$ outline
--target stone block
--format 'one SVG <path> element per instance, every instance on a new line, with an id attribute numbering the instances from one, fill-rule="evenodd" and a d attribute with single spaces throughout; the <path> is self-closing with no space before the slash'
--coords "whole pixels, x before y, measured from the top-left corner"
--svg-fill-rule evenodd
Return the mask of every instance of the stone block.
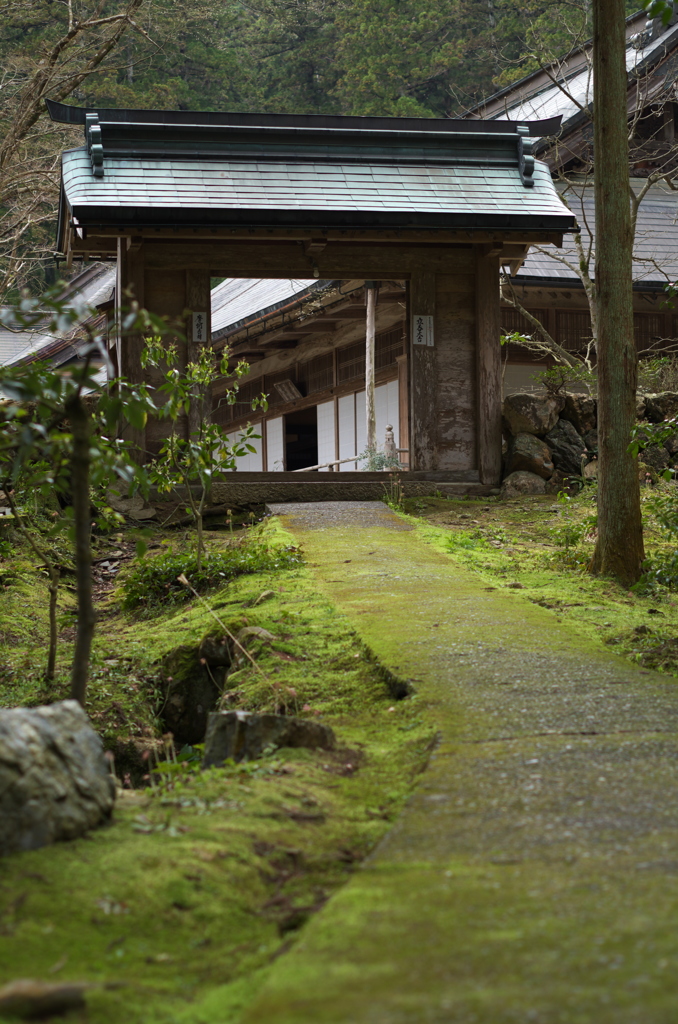
<path id="1" fill-rule="evenodd" d="M 525 471 L 547 479 L 551 476 L 554 470 L 554 466 L 548 446 L 534 434 L 524 433 L 519 433 L 510 442 L 506 456 L 506 471 L 507 475 L 517 471 Z"/>
<path id="2" fill-rule="evenodd" d="M 546 490 L 546 483 L 544 479 L 536 474 L 524 471 L 518 471 L 512 473 L 506 477 L 502 484 L 500 494 L 502 499 L 512 498 L 524 495 L 535 494 L 544 494 Z"/>
<path id="3" fill-rule="evenodd" d="M 520 433 L 528 433 L 543 437 L 554 427 L 565 404 L 565 396 L 547 397 L 526 393 L 520 393 L 506 397 L 503 406 L 503 414 L 504 420 L 511 434 L 515 436 Z"/>
<path id="4" fill-rule="evenodd" d="M 588 394 L 569 394 L 565 395 L 565 405 L 559 417 L 572 423 L 578 433 L 582 436 L 597 428 L 597 401 Z"/>
<path id="5" fill-rule="evenodd" d="M 82 708 L 76 701 L 67 701 L 36 708 L 19 708 L 0 711 L 0 854 L 36 849 L 57 841 L 76 838 L 107 820 L 111 815 L 115 798 L 115 787 L 100 739 Z"/>
<path id="6" fill-rule="evenodd" d="M 295 747 L 333 749 L 336 745 L 333 731 L 328 727 L 314 720 L 271 714 L 261 714 L 235 711 L 210 713 L 208 721 L 203 767 L 220 766 L 228 759 L 238 762 L 251 760 L 261 757 L 266 748 Z"/>
<path id="7" fill-rule="evenodd" d="M 585 452 L 586 446 L 583 439 L 570 421 L 560 418 L 552 430 L 546 435 L 545 440 L 551 451 L 556 468 L 566 474 L 577 476 L 581 476 L 582 470 L 582 456 Z"/>

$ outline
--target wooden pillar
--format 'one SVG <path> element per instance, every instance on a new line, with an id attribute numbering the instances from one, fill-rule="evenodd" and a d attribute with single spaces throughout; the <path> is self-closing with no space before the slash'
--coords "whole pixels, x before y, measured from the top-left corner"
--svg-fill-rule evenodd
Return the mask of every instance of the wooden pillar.
<path id="1" fill-rule="evenodd" d="M 145 304 L 144 271 L 144 245 L 131 245 L 131 239 L 123 237 L 118 239 L 116 295 L 117 318 L 119 322 L 135 299 L 142 309 Z M 118 371 L 121 376 L 134 385 L 144 382 L 144 373 L 141 363 L 141 355 L 144 343 L 141 334 L 122 333 L 119 326 L 116 344 Z M 139 461 L 144 461 L 146 449 L 146 428 L 136 428 L 126 423 L 122 430 L 122 437 L 137 454 Z"/>
<path id="2" fill-rule="evenodd" d="M 500 484 L 502 459 L 501 448 L 501 416 L 502 396 L 500 322 L 499 258 L 478 254 L 476 261 L 476 339 L 477 361 L 477 432 L 478 466 L 481 482 L 494 487 Z"/>
<path id="3" fill-rule="evenodd" d="M 435 336 L 432 325 L 435 314 L 435 275 L 432 269 L 422 266 L 413 270 L 409 284 L 409 314 L 408 318 L 410 377 L 410 450 L 409 469 L 416 471 L 431 471 L 437 468 L 436 440 L 437 434 L 437 377 Z"/>
<path id="4" fill-rule="evenodd" d="M 365 387 L 366 409 L 366 442 L 368 450 L 375 451 L 377 447 L 376 428 L 375 393 L 375 336 L 376 314 L 377 284 L 373 281 L 365 281 L 366 318 L 366 353 L 365 368 L 366 382 Z"/>
<path id="5" fill-rule="evenodd" d="M 399 448 L 409 450 L 400 454 L 399 458 L 402 465 L 409 469 L 410 464 L 409 417 L 409 404 L 408 357 L 407 352 L 397 357 L 398 373 L 399 439 Z"/>
<path id="6" fill-rule="evenodd" d="M 211 295 L 209 271 L 189 270 L 186 274 L 186 301 L 188 313 L 186 326 L 188 347 L 187 356 L 189 361 L 198 361 L 201 349 L 206 345 L 211 346 Z M 212 403 L 211 388 L 208 392 L 196 393 L 192 398 L 188 418 L 189 433 L 197 433 L 202 419 L 210 417 Z"/>

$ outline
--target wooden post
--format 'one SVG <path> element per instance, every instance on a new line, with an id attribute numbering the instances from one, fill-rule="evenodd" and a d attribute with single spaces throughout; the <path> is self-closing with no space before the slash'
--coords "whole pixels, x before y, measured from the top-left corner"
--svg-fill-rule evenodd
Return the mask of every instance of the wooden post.
<path id="1" fill-rule="evenodd" d="M 375 390 L 375 340 L 376 306 L 378 285 L 373 281 L 365 281 L 366 309 L 366 387 L 365 391 L 366 401 L 366 441 L 368 451 L 375 451 L 377 446 L 376 429 Z"/>
<path id="2" fill-rule="evenodd" d="M 430 471 L 437 469 L 437 373 L 435 353 L 435 337 L 430 320 L 421 318 L 435 318 L 435 273 L 423 266 L 413 270 L 409 284 L 409 305 L 410 315 L 408 319 L 410 370 L 410 446 L 409 468 L 415 471 Z M 424 329 L 424 335 L 415 332 L 415 327 Z M 431 327 L 430 333 L 426 333 L 427 325 Z"/>
<path id="3" fill-rule="evenodd" d="M 187 319 L 187 360 L 191 362 L 198 361 L 204 345 L 211 346 L 211 321 L 210 312 L 211 300 L 210 277 L 209 271 L 188 270 L 186 274 L 186 298 L 189 315 Z M 199 432 L 201 422 L 211 416 L 212 393 L 196 392 L 192 398 L 188 418 L 189 435 Z"/>
<path id="4" fill-rule="evenodd" d="M 128 248 L 128 239 L 124 237 L 118 239 L 118 263 L 116 289 L 116 303 L 118 320 L 123 312 L 128 310 L 132 301 L 136 300 L 142 309 L 145 304 L 144 246 Z M 123 338 L 119 328 L 117 342 L 118 367 L 120 376 L 137 385 L 143 382 L 145 377 L 141 362 L 141 357 L 144 341 L 140 334 L 126 334 Z M 145 461 L 146 447 L 146 428 L 136 428 L 127 423 L 123 430 L 123 439 L 129 444 L 132 456 L 139 462 Z"/>
<path id="5" fill-rule="evenodd" d="M 400 462 L 409 469 L 410 465 L 409 440 L 409 404 L 408 395 L 409 391 L 408 368 L 409 362 L 407 352 L 397 358 L 398 372 L 399 412 L 399 448 L 409 450 L 405 453 L 401 451 Z"/>
<path id="6" fill-rule="evenodd" d="M 497 488 L 501 478 L 502 455 L 501 432 L 502 382 L 501 372 L 499 258 L 484 255 L 481 250 L 476 258 L 476 339 L 477 361 L 477 428 L 478 466 L 481 483 Z"/>

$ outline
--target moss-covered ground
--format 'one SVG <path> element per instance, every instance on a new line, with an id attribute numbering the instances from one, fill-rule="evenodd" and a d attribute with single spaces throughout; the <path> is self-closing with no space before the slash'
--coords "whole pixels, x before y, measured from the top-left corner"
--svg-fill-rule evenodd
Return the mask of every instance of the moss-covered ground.
<path id="1" fill-rule="evenodd" d="M 22 977 L 91 982 L 87 1012 L 72 1018 L 89 1022 L 228 1024 L 256 994 L 261 973 L 295 942 L 305 921 L 342 885 L 395 819 L 431 749 L 432 729 L 420 719 L 415 700 L 395 703 L 379 667 L 345 618 L 316 588 L 306 567 L 291 570 L 243 576 L 199 601 L 144 612 L 123 612 L 115 589 L 102 595 L 87 709 L 111 750 L 123 749 L 130 738 L 142 746 L 161 730 L 156 681 L 159 659 L 180 643 L 194 644 L 217 628 L 208 607 L 235 633 L 244 625 L 263 626 L 275 639 L 251 648 L 259 669 L 241 667 L 228 679 L 229 706 L 252 710 L 286 706 L 289 712 L 315 717 L 334 728 L 339 743 L 337 751 L 283 751 L 248 765 L 200 772 L 191 768 L 159 776 L 154 787 L 121 792 L 112 824 L 79 840 L 3 859 L 0 874 L 0 984 Z M 65 625 L 56 684 L 46 689 L 41 679 L 47 626 L 45 585 L 29 559 L 21 553 L 3 561 L 6 578 L 2 614 L 4 672 L 0 700 L 4 707 L 66 696 L 71 636 Z M 100 554 L 119 549 L 124 537 L 101 543 Z M 67 623 L 73 597 L 65 590 L 60 607 Z M 275 544 L 275 527 L 268 527 L 267 538 Z M 225 543 L 219 536 L 209 542 L 219 549 Z"/>
<path id="2" fill-rule="evenodd" d="M 662 586 L 642 585 L 629 592 L 611 580 L 592 576 L 588 570 L 596 535 L 596 493 L 589 488 L 572 497 L 537 496 L 501 501 L 497 498 L 479 499 L 414 498 L 404 500 L 403 511 L 421 525 L 426 540 L 478 574 L 478 578 L 499 589 L 522 589 L 524 597 L 551 612 L 554 621 L 574 623 L 581 635 L 607 645 L 649 668 L 678 675 L 678 594 Z M 660 490 L 674 490 L 674 485 L 659 484 L 658 488 L 641 488 L 646 555 L 656 559 L 671 556 L 676 548 L 671 538 L 662 530 L 652 507 Z"/>
<path id="3" fill-rule="evenodd" d="M 675 735 L 678 713 L 671 648 L 678 612 L 671 591 L 629 592 L 585 572 L 594 536 L 589 495 L 570 502 L 424 499 L 406 500 L 400 531 L 348 527 L 316 532 L 285 521 L 305 551 L 304 567 L 243 577 L 206 596 L 210 608 L 232 629 L 260 625 L 275 638 L 252 649 L 262 672 L 242 666 L 227 681 L 229 708 L 280 708 L 319 718 L 336 729 L 340 747 L 336 753 L 283 751 L 246 767 L 169 773 L 156 787 L 126 791 L 119 799 L 113 823 L 82 840 L 3 860 L 0 875 L 0 983 L 19 977 L 91 981 L 87 1011 L 73 1021 L 175 1024 L 524 1024 L 672 1024 L 676 1017 L 678 789 Z M 125 744 L 150 745 L 162 730 L 157 682 L 159 660 L 179 643 L 195 644 L 216 625 L 202 602 L 123 613 L 118 590 L 102 589 L 88 710 L 123 773 Z M 73 593 L 61 592 L 62 642 L 57 681 L 47 689 L 41 680 L 46 632 L 46 582 L 25 552 L 15 551 L 0 562 L 0 706 L 36 702 L 66 695 L 73 617 Z M 125 534 L 97 541 L 99 558 L 132 550 Z M 646 538 L 656 551 L 666 543 L 650 515 Z M 156 542 L 181 547 L 175 536 L 157 531 Z M 283 536 L 273 522 L 264 534 L 273 544 Z"/>
<path id="4" fill-rule="evenodd" d="M 272 966 L 257 997 L 244 1013 L 245 1024 L 515 1024 L 669 1024 L 676 1018 L 678 795 L 678 695 L 674 678 L 649 671 L 603 643 L 597 628 L 529 598 L 568 599 L 573 592 L 626 609 L 627 596 L 606 581 L 588 581 L 575 567 L 562 567 L 558 549 L 536 536 L 522 563 L 511 551 L 525 536 L 522 520 L 536 518 L 533 504 L 496 511 L 488 532 L 500 517 L 505 535 L 493 554 L 478 543 L 474 555 L 485 560 L 479 571 L 468 559 L 468 545 L 447 554 L 450 526 L 470 534 L 482 523 L 472 504 L 441 501 L 419 510 L 455 519 L 438 527 L 409 520 L 410 530 L 357 526 L 314 529 L 296 512 L 284 520 L 303 544 L 322 590 L 346 613 L 383 663 L 416 688 L 423 719 L 437 722 L 442 740 L 398 822 L 365 865 L 309 923 L 296 947 Z M 635 614 L 653 605 L 633 597 Z"/>

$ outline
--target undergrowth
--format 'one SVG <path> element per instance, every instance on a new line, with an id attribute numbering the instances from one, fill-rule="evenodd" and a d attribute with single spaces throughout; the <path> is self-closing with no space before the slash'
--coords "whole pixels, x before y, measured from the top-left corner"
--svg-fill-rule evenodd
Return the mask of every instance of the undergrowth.
<path id="1" fill-rule="evenodd" d="M 218 550 L 208 550 L 199 569 L 196 551 L 169 550 L 157 556 L 141 558 L 126 575 L 121 585 L 122 605 L 127 610 L 141 607 L 152 608 L 162 604 L 186 603 L 193 599 L 191 591 L 179 581 L 179 576 L 183 574 L 197 593 L 203 594 L 222 586 L 241 575 L 282 570 L 299 565 L 302 560 L 299 549 L 291 545 L 268 546 L 259 537 Z"/>

